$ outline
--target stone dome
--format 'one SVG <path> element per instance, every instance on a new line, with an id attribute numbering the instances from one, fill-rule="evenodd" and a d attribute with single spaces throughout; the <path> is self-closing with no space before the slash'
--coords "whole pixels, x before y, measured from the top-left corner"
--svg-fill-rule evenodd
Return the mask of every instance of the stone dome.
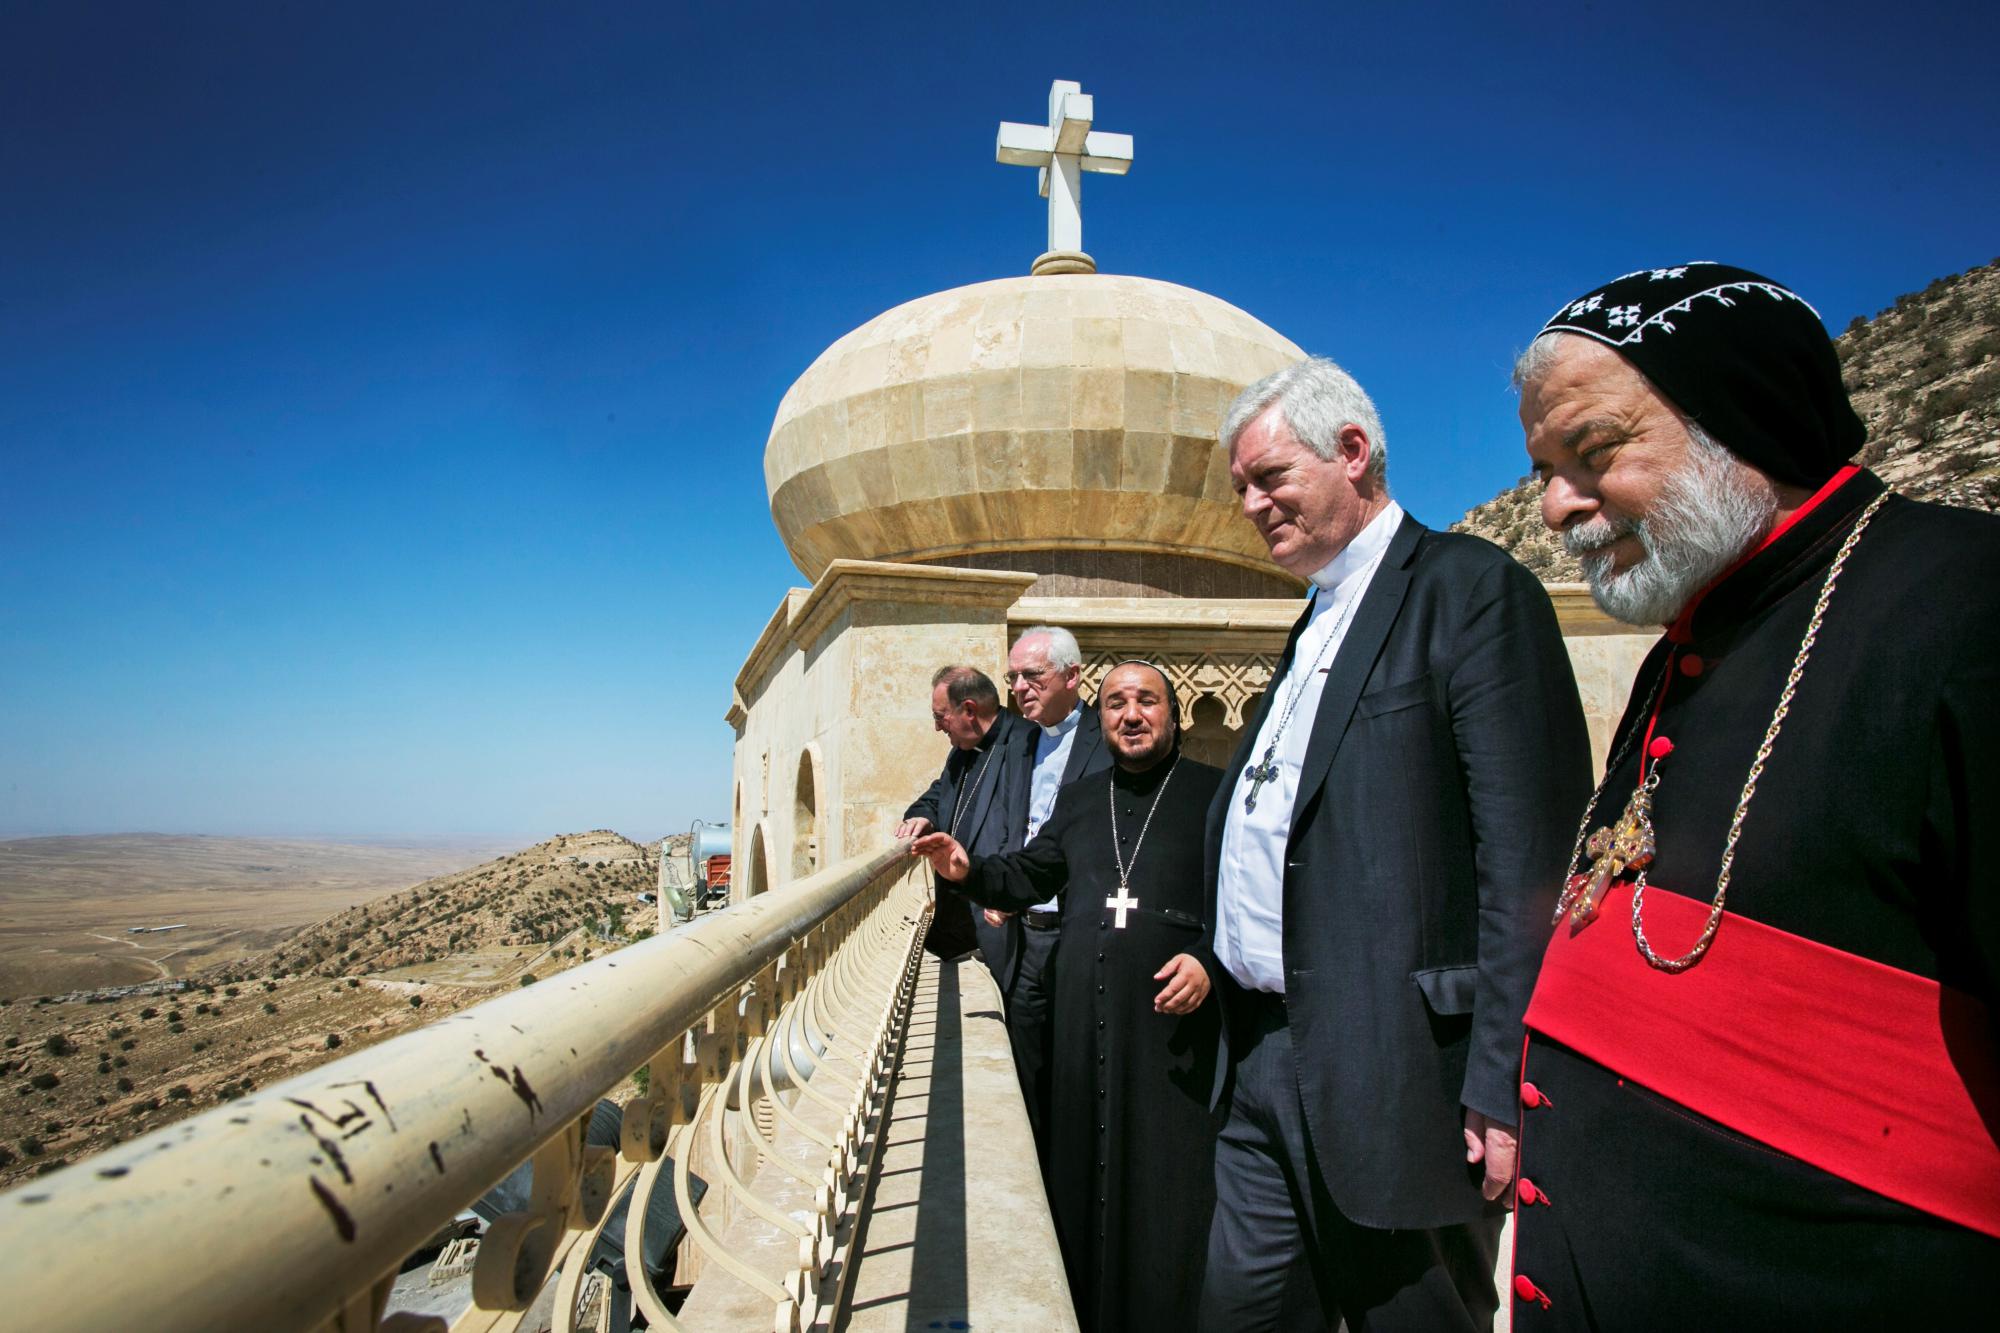
<path id="1" fill-rule="evenodd" d="M 837 557 L 1012 569 L 1043 575 L 1032 591 L 1044 595 L 1290 596 L 1302 585 L 1270 562 L 1258 535 L 1242 520 L 1215 437 L 1221 413 L 1240 388 L 1305 355 L 1298 347 L 1241 310 L 1204 293 L 1160 281 L 1103 274 L 1047 274 L 995 280 L 925 296 L 884 313 L 835 342 L 797 379 L 780 404 L 766 449 L 765 472 L 774 521 L 800 571 L 815 579 Z"/>

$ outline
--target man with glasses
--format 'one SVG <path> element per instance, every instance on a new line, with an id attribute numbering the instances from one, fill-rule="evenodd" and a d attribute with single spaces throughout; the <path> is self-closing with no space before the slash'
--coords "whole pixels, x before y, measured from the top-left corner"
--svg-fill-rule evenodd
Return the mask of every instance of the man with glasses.
<path id="1" fill-rule="evenodd" d="M 1022 716 L 1035 726 L 1023 730 L 1021 760 L 1013 769 L 1022 779 L 1019 847 L 1032 840 L 1052 814 L 1058 790 L 1081 777 L 1108 769 L 1111 763 L 1097 710 L 1081 705 L 1081 653 L 1075 637 L 1065 628 L 1036 625 L 1019 636 L 1010 652 L 1006 677 Z M 1040 1151 L 1046 1163 L 1050 1065 L 1053 1039 L 1051 1012 L 1054 964 L 1060 933 L 1059 894 L 1052 892 L 1047 900 L 1016 916 L 987 909 L 980 924 L 981 947 L 1007 999 L 1006 1018 L 1018 1073 Z"/>

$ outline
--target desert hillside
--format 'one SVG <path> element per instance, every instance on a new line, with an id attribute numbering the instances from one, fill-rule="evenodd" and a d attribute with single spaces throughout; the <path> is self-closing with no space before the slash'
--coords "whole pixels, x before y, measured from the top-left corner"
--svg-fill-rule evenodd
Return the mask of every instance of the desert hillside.
<path id="1" fill-rule="evenodd" d="M 2000 512 L 2000 258 L 1987 265 L 1935 281 L 1920 292 L 1905 295 L 1871 319 L 1857 317 L 1835 341 L 1853 405 L 1868 428 L 1868 442 L 1859 458 L 1894 488 L 1913 498 Z M 1575 581 L 1582 573 L 1540 521 L 1538 486 L 1528 478 L 1466 514 L 1453 530 L 1477 533 L 1501 545 L 1546 582 Z"/>
<path id="2" fill-rule="evenodd" d="M 0 998 L 0 1074 L 13 1094 L 0 1101 L 0 1188 L 37 1175 L 478 1002 L 501 991 L 527 985 L 652 933 L 657 909 L 637 899 L 657 883 L 659 846 L 639 844 L 607 830 L 566 835 L 342 909 L 250 954 L 171 976 L 80 994 Z M 149 921 L 160 915 L 135 891 L 130 903 Z"/>

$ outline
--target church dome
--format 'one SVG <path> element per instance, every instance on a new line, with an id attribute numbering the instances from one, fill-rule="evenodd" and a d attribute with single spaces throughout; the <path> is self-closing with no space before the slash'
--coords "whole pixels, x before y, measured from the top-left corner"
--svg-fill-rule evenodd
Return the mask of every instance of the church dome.
<path id="1" fill-rule="evenodd" d="M 811 579 L 839 558 L 1014 569 L 1043 575 L 1032 591 L 1042 595 L 1291 596 L 1301 585 L 1270 562 L 1260 537 L 1242 520 L 1215 437 L 1220 415 L 1241 387 L 1305 356 L 1295 345 L 1241 310 L 1198 291 L 1151 279 L 1090 273 L 1048 273 L 985 282 L 923 297 L 887 311 L 834 343 L 799 378 L 780 403 L 764 459 L 774 521 L 796 565 Z"/>

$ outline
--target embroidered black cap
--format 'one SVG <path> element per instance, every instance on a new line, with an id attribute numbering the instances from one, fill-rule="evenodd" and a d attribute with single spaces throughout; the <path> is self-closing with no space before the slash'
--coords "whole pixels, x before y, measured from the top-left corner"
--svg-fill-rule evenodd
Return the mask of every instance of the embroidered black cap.
<path id="1" fill-rule="evenodd" d="M 1627 274 L 1562 307 L 1541 330 L 1589 337 L 1618 351 L 1687 417 L 1734 453 L 1778 481 L 1811 488 L 1823 483 L 1862 446 L 1866 431 L 1847 398 L 1834 348 L 1816 311 L 1795 292 L 1754 272 L 1722 264 L 1697 262 Z"/>

